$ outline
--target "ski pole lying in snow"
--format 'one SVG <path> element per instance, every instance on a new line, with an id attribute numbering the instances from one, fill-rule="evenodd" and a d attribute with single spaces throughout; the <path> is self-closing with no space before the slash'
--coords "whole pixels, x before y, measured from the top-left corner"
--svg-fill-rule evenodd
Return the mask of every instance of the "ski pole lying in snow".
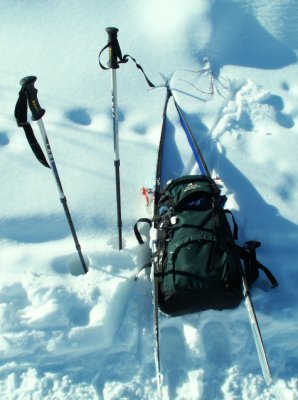
<path id="1" fill-rule="evenodd" d="M 21 89 L 19 93 L 19 98 L 16 104 L 15 111 L 15 117 L 19 126 L 23 128 L 29 143 L 37 159 L 45 166 L 51 169 L 56 183 L 59 194 L 59 197 L 64 209 L 67 219 L 75 244 L 83 268 L 85 275 L 88 271 L 88 267 L 82 253 L 68 206 L 66 197 L 64 193 L 50 145 L 43 122 L 42 118 L 45 113 L 45 110 L 41 108 L 37 98 L 37 89 L 33 86 L 37 78 L 34 76 L 29 76 L 24 78 L 20 81 Z M 32 120 L 37 122 L 48 157 L 49 165 L 46 158 L 35 137 L 31 126 L 27 119 L 27 103 L 32 113 Z"/>

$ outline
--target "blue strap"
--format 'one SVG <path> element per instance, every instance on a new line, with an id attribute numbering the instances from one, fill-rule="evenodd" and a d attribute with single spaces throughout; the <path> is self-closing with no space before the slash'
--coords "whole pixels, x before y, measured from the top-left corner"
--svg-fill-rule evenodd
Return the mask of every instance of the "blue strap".
<path id="1" fill-rule="evenodd" d="M 201 172 L 203 175 L 210 176 L 210 174 L 207 167 L 205 162 L 202 158 L 202 156 L 199 151 L 197 144 L 194 139 L 194 138 L 186 121 L 179 107 L 175 100 L 175 103 L 179 116 L 181 124 L 186 134 L 189 143 L 192 149 L 195 158 L 197 162 Z"/>

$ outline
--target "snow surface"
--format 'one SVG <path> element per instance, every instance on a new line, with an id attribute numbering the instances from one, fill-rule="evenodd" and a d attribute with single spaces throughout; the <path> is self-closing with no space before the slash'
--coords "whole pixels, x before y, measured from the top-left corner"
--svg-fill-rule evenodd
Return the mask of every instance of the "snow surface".
<path id="1" fill-rule="evenodd" d="M 298 398 L 297 293 L 298 269 L 297 261 L 298 215 L 297 142 L 298 102 L 298 2 L 294 0 L 213 0 L 73 1 L 43 0 L 39 2 L 0 0 L 0 53 L 1 57 L 0 128 L 1 197 L 0 226 L 1 265 L 0 276 L 0 398 L 9 400 L 100 399 L 157 399 L 153 351 L 151 284 L 144 273 L 136 283 L 133 279 L 135 272 L 148 258 L 148 249 L 137 246 L 132 230 L 135 221 L 146 214 L 145 204 L 138 187 L 153 184 L 165 93 L 165 89 L 149 91 L 141 74 L 131 61 L 118 70 L 119 118 L 124 247 L 120 253 L 117 247 L 110 84 L 110 73 L 99 69 L 97 55 L 107 41 L 106 26 L 118 26 L 121 49 L 138 59 L 154 83 L 163 84 L 161 75 L 170 77 L 178 100 L 196 134 L 211 171 L 222 178 L 229 196 L 228 205 L 233 210 L 240 227 L 240 244 L 248 239 L 262 240 L 263 245 L 258 255 L 279 279 L 280 287 L 271 291 L 263 275 L 254 287 L 252 294 L 272 369 L 273 383 L 268 388 L 263 381 L 244 305 L 232 311 L 212 311 L 176 318 L 161 318 L 161 362 L 164 379 L 164 399 L 211 400 L 293 400 Z M 51 172 L 36 162 L 21 129 L 16 127 L 13 112 L 21 77 L 36 74 L 41 105 L 46 109 L 44 120 L 53 152 L 84 254 L 89 256 L 91 264 L 88 274 L 76 276 L 71 273 L 77 257 Z M 168 176 L 197 172 L 194 159 L 179 127 L 178 117 L 170 102 L 168 128 Z M 210 69 L 203 63 L 206 54 L 210 62 Z M 38 126 L 33 126 L 39 138 Z M 205 94 L 213 89 L 214 95 Z"/>

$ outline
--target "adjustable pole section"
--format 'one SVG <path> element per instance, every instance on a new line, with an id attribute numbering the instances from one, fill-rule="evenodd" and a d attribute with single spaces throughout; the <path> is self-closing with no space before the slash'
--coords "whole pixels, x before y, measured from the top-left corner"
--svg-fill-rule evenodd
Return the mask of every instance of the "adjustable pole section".
<path id="1" fill-rule="evenodd" d="M 111 69 L 111 81 L 112 111 L 113 127 L 114 149 L 114 161 L 115 171 L 116 191 L 117 213 L 118 236 L 119 250 L 123 249 L 122 248 L 122 229 L 121 206 L 120 179 L 120 163 L 119 146 L 118 123 L 118 108 L 117 85 L 117 81 L 116 70 L 119 66 L 117 59 L 118 57 L 121 58 L 121 52 L 117 38 L 118 28 L 109 27 L 105 30 L 108 34 L 109 54 L 109 58 L 108 65 Z"/>
<path id="2" fill-rule="evenodd" d="M 269 362 L 267 356 L 264 344 L 259 325 L 255 310 L 250 294 L 249 288 L 245 277 L 243 272 L 242 276 L 243 292 L 245 303 L 253 335 L 253 337 L 257 351 L 258 356 L 263 375 L 265 382 L 269 386 L 272 380 Z"/>
<path id="3" fill-rule="evenodd" d="M 33 86 L 37 78 L 34 76 L 29 76 L 22 79 L 20 83 L 26 93 L 29 106 L 32 113 L 32 120 L 37 122 L 46 151 L 49 161 L 50 165 L 57 187 L 59 195 L 60 200 L 63 206 L 70 229 L 72 234 L 79 257 L 85 274 L 88 272 L 88 268 L 84 259 L 74 226 L 68 206 L 66 197 L 64 193 L 55 162 L 50 145 L 43 122 L 42 118 L 46 111 L 40 107 L 37 97 L 37 89 Z"/>

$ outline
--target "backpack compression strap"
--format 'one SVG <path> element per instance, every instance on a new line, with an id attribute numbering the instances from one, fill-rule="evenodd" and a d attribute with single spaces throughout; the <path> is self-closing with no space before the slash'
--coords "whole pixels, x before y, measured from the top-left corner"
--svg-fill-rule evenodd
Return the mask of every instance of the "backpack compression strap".
<path id="1" fill-rule="evenodd" d="M 152 225 L 152 221 L 150 219 L 146 218 L 140 218 L 136 223 L 134 226 L 134 231 L 136 238 L 139 243 L 140 244 L 144 244 L 144 242 L 142 238 L 138 228 L 138 224 L 141 222 L 145 222 L 145 223 L 149 224 L 150 228 Z"/>
<path id="2" fill-rule="evenodd" d="M 50 168 L 50 167 L 44 154 L 35 136 L 32 128 L 30 124 L 27 119 L 28 99 L 25 87 L 23 86 L 19 93 L 19 97 L 16 104 L 15 109 L 15 113 L 14 113 L 18 126 L 23 128 L 27 139 L 30 146 L 34 154 L 40 163 L 44 165 L 45 167 Z"/>

